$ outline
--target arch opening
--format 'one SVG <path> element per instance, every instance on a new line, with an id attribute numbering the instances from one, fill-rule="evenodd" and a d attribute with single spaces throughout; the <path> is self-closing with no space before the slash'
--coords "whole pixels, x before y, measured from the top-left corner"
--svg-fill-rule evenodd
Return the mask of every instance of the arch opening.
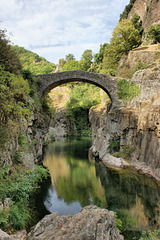
<path id="1" fill-rule="evenodd" d="M 77 82 L 86 82 L 97 86 L 102 89 L 107 93 L 113 104 L 115 103 L 119 103 L 118 96 L 117 78 L 112 78 L 109 76 L 94 73 L 90 72 L 81 71 L 77 70 L 79 71 L 73 71 L 59 72 L 48 74 L 36 75 L 36 76 L 39 80 L 40 83 L 38 88 L 39 94 L 40 98 L 41 97 L 47 92 L 56 87 L 66 83 Z"/>
<path id="2" fill-rule="evenodd" d="M 69 79 L 65 80 L 65 82 L 62 80 L 55 83 L 53 83 L 46 87 L 44 91 L 42 93 L 42 97 L 51 91 L 51 90 L 56 88 L 57 87 L 62 86 L 69 83 L 87 83 L 95 86 L 99 88 L 100 89 L 101 89 L 107 94 L 111 101 L 112 103 L 112 98 L 108 90 L 99 84 L 85 79 Z"/>

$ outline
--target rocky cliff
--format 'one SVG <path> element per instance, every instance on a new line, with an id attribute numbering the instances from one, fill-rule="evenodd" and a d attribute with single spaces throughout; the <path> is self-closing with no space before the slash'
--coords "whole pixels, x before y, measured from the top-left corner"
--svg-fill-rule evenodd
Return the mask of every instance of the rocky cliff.
<path id="1" fill-rule="evenodd" d="M 133 15 L 135 14 L 139 15 L 141 20 L 142 20 L 142 24 L 145 32 L 146 32 L 148 27 L 151 25 L 155 25 L 160 24 L 160 1 L 158 0 L 136 0 L 130 12 L 129 13 L 128 18 L 129 20 L 132 19 Z"/>
<path id="2" fill-rule="evenodd" d="M 143 93 L 143 99 L 134 100 L 126 107 L 118 107 L 113 109 L 108 106 L 108 109 L 100 109 L 92 108 L 90 111 L 90 119 L 92 126 L 92 135 L 95 139 L 92 147 L 92 151 L 95 156 L 97 156 L 107 164 L 107 160 L 109 165 L 115 165 L 118 159 L 118 167 L 127 166 L 129 164 L 139 169 L 141 168 L 144 172 L 151 174 L 160 179 L 160 135 L 159 131 L 160 121 L 160 94 L 156 93 L 150 97 L 146 91 L 146 97 Z M 151 81 L 154 83 L 155 71 L 151 69 L 147 69 L 136 72 L 133 76 L 132 81 L 136 82 L 139 81 L 144 81 L 145 87 L 148 83 L 148 91 L 151 90 Z M 120 152 L 115 156 L 119 157 L 116 161 L 115 157 L 110 157 L 109 153 L 111 153 L 114 147 L 114 143 L 119 144 L 117 152 Z M 160 79 L 158 76 L 157 79 L 158 83 L 160 83 Z M 126 164 L 121 160 L 127 159 Z M 151 80 L 151 76 L 154 76 L 152 80 Z M 157 87 L 158 90 L 158 84 Z"/>
<path id="3" fill-rule="evenodd" d="M 10 120 L 8 126 L 9 130 L 8 132 L 7 139 L 4 144 L 3 148 L 0 148 L 0 166 L 8 165 L 12 165 L 15 163 L 23 163 L 27 167 L 31 168 L 32 170 L 35 166 L 35 162 L 37 162 L 37 160 L 42 154 L 45 137 L 48 131 L 49 124 L 50 123 L 46 121 L 45 113 L 41 110 L 42 111 L 35 111 L 34 107 L 34 103 L 30 98 L 30 101 L 32 105 L 32 109 L 29 120 L 25 118 L 19 119 L 18 118 L 16 122 L 14 122 Z"/>

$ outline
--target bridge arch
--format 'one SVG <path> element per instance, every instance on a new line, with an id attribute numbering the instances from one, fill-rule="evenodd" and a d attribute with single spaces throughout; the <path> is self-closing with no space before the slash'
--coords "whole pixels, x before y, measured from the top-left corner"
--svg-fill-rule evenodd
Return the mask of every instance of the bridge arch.
<path id="1" fill-rule="evenodd" d="M 100 74 L 89 72 L 77 70 L 75 71 L 58 72 L 54 73 L 37 75 L 35 77 L 39 79 L 38 89 L 39 95 L 40 98 L 44 96 L 45 93 L 47 93 L 54 88 L 63 84 L 77 81 L 90 83 L 95 85 L 103 89 L 109 96 L 111 100 L 113 105 L 118 105 L 122 103 L 118 98 L 118 93 L 117 78 L 115 78 L 108 76 Z"/>

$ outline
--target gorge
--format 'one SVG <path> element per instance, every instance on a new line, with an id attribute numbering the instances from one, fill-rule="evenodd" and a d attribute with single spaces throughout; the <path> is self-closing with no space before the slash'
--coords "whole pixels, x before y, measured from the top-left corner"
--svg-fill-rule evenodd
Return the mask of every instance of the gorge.
<path id="1" fill-rule="evenodd" d="M 58 67 L 21 47 L 8 45 L 3 31 L 1 31 L 0 39 L 6 43 L 6 50 L 0 52 L 0 57 L 4 53 L 4 62 L 0 68 L 0 189 L 0 229 L 0 239 L 22 240 L 43 239 L 107 239 L 112 240 L 121 239 L 147 239 L 152 237 L 152 230 L 158 240 L 160 225 L 160 46 L 157 40 L 147 38 L 149 27 L 155 28 L 156 35 L 160 36 L 158 28 L 160 24 L 159 16 L 160 6 L 160 0 L 131 0 L 125 9 L 115 30 L 121 27 L 128 34 L 127 30 L 130 26 L 137 41 L 128 41 L 130 34 L 124 43 L 123 38 L 119 39 L 120 45 L 116 42 L 116 38 L 112 37 L 110 44 L 101 44 L 99 53 L 95 54 L 94 61 L 67 59 L 60 59 Z M 49 206 L 48 211 L 42 213 L 43 204 L 42 197 L 48 191 L 46 201 Z M 53 195 L 55 205 L 63 202 L 65 207 L 55 207 L 51 200 Z M 16 52 L 20 56 L 22 67 L 16 58 Z M 89 142 L 85 145 L 85 136 L 90 137 Z M 142 230 L 148 232 L 143 238 Z M 74 208 L 70 212 L 70 204 Z M 35 208 L 40 204 L 39 211 Z M 77 139 L 69 140 L 72 136 Z M 66 157 L 63 150 L 67 152 Z M 63 209 L 67 209 L 66 214 Z M 126 44 L 129 48 L 125 49 Z M 83 143 L 81 148 L 81 139 Z M 11 50 L 11 54 L 7 55 Z"/>

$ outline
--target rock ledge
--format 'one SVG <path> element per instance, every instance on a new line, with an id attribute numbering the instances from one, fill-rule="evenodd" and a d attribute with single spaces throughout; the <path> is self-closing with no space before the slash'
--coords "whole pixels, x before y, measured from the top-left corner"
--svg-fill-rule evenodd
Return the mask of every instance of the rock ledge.
<path id="1" fill-rule="evenodd" d="M 120 234 L 116 227 L 114 212 L 99 208 L 95 206 L 86 206 L 74 216 L 67 215 L 69 216 L 62 216 L 56 212 L 46 216 L 35 226 L 31 230 L 26 239 L 29 240 L 40 240 L 44 239 L 49 240 L 69 240 L 67 239 L 74 240 L 102 240 L 100 239 L 107 240 L 123 240 L 124 238 Z"/>

